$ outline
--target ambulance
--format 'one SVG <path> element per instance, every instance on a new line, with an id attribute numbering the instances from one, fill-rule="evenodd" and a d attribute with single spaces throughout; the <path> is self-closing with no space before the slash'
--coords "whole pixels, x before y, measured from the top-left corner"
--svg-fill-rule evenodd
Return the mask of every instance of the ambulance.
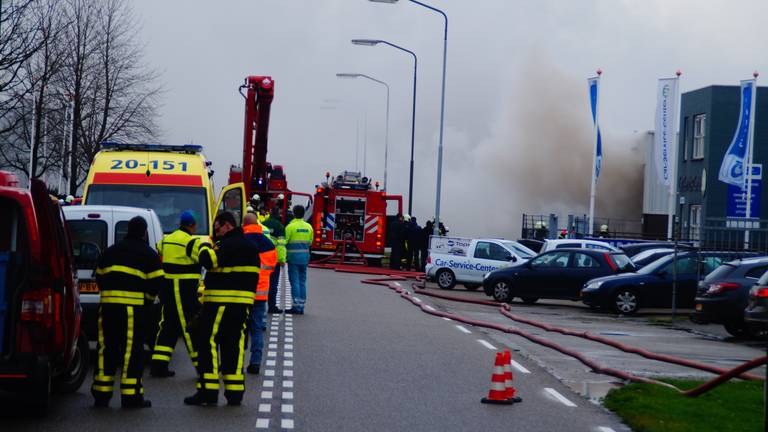
<path id="1" fill-rule="evenodd" d="M 241 221 L 247 205 L 244 183 L 234 183 L 223 188 L 217 200 L 214 195 L 211 165 L 205 158 L 200 145 L 173 145 L 102 143 L 91 165 L 84 187 L 83 203 L 87 205 L 114 205 L 153 209 L 159 218 L 164 234 L 170 233 L 178 228 L 180 214 L 186 210 L 192 210 L 198 215 L 196 235 L 208 237 L 212 236 L 213 217 L 220 211 L 230 211 L 235 214 L 236 220 Z"/>

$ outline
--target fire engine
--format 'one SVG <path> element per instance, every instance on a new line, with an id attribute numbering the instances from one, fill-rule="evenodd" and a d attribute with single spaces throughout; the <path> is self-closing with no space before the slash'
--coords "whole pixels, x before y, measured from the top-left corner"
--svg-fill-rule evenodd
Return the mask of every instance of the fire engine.
<path id="1" fill-rule="evenodd" d="M 264 205 L 269 209 L 278 206 L 281 210 L 283 223 L 287 223 L 288 211 L 294 196 L 304 196 L 311 205 L 311 194 L 292 191 L 288 189 L 287 179 L 282 165 L 273 165 L 267 162 L 268 135 L 271 104 L 274 98 L 274 80 L 268 76 L 248 76 L 243 84 L 238 88 L 245 101 L 244 140 L 242 162 L 241 166 L 231 165 L 229 175 L 229 185 L 244 183 L 244 199 L 248 200 L 257 194 L 259 203 Z"/>
<path id="2" fill-rule="evenodd" d="M 370 179 L 359 172 L 345 171 L 331 180 L 330 173 L 326 173 L 326 181 L 317 187 L 315 192 L 313 211 L 310 222 L 315 230 L 314 241 L 311 247 L 312 256 L 338 256 L 342 249 L 348 257 L 362 256 L 371 265 L 380 265 L 384 254 L 386 239 L 387 220 L 396 217 L 393 215 L 387 216 L 387 203 L 394 200 L 397 204 L 397 213 L 402 213 L 402 197 L 398 195 L 387 195 L 384 191 L 380 191 L 376 182 L 374 189 Z"/>

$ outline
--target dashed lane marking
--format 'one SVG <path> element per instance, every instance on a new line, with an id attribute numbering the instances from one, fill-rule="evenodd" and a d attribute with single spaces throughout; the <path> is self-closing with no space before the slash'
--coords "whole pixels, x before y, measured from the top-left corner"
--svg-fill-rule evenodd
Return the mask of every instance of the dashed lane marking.
<path id="1" fill-rule="evenodd" d="M 266 362 L 266 366 L 271 367 L 272 367 L 276 366 L 276 360 L 267 360 Z"/>
<path id="2" fill-rule="evenodd" d="M 274 381 L 272 380 L 267 380 L 263 381 L 263 387 L 268 388 L 273 388 L 274 386 Z"/>
<path id="3" fill-rule="evenodd" d="M 460 325 L 456 325 L 455 327 L 462 332 L 467 334 L 471 334 L 471 331 L 470 331 L 464 327 Z"/>
<path id="4" fill-rule="evenodd" d="M 292 380 L 285 380 L 282 385 L 283 385 L 284 388 L 293 388 L 294 384 Z"/>
<path id="5" fill-rule="evenodd" d="M 552 388 L 544 388 L 544 391 L 550 395 L 563 404 L 569 407 L 577 407 L 577 405 Z"/>
<path id="6" fill-rule="evenodd" d="M 257 419 L 256 426 L 256 428 L 261 429 L 268 429 L 269 427 L 269 419 L 263 419 L 259 418 L 261 419 Z"/>
<path id="7" fill-rule="evenodd" d="M 294 420 L 292 419 L 282 419 L 281 424 L 281 428 L 284 429 L 293 429 L 294 427 Z"/>
<path id="8" fill-rule="evenodd" d="M 282 399 L 288 400 L 292 400 L 294 397 L 294 393 L 291 391 L 284 391 L 286 392 L 282 392 Z"/>
<path id="9" fill-rule="evenodd" d="M 262 391 L 261 394 L 261 398 L 264 399 L 272 399 L 273 395 L 273 392 L 271 391 Z"/>
<path id="10" fill-rule="evenodd" d="M 490 350 L 494 350 L 494 352 L 497 348 L 491 344 L 486 341 L 482 339 L 479 339 L 476 341 L 485 347 Z"/>
<path id="11" fill-rule="evenodd" d="M 271 404 L 259 404 L 258 411 L 261 412 L 271 412 Z"/>
<path id="12" fill-rule="evenodd" d="M 275 375 L 275 370 L 273 369 L 268 369 L 264 371 L 264 376 L 270 377 L 274 377 Z"/>
<path id="13" fill-rule="evenodd" d="M 529 374 L 531 372 L 530 371 L 520 364 L 514 360 L 511 360 L 511 366 L 518 370 L 520 372 L 525 374 Z"/>
<path id="14" fill-rule="evenodd" d="M 293 413 L 293 408 L 294 408 L 292 404 L 283 404 L 281 407 L 281 412 L 284 413 Z"/>
<path id="15" fill-rule="evenodd" d="M 284 362 L 284 366 L 287 367 L 293 367 L 293 361 L 291 360 L 285 360 Z"/>
<path id="16" fill-rule="evenodd" d="M 277 356 L 277 352 L 275 351 L 268 351 L 267 354 L 268 357 L 275 357 Z"/>

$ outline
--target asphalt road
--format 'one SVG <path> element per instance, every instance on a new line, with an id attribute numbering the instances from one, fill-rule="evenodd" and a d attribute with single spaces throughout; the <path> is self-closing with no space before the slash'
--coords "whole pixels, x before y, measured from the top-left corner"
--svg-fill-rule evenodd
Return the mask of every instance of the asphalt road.
<path id="1" fill-rule="evenodd" d="M 504 348 L 503 341 L 472 328 L 425 314 L 387 288 L 361 284 L 362 276 L 312 269 L 309 275 L 309 298 L 305 316 L 271 316 L 266 341 L 264 362 L 260 377 L 247 376 L 244 405 L 240 407 L 186 407 L 181 400 L 194 392 L 195 373 L 180 343 L 177 348 L 172 365 L 178 376 L 168 379 L 145 378 L 146 395 L 153 403 L 153 408 L 141 410 L 121 410 L 117 396 L 109 409 L 95 409 L 88 391 L 90 378 L 76 394 L 56 396 L 50 414 L 43 418 L 22 412 L 8 399 L 0 400 L 0 430 L 69 431 L 127 431 L 216 430 L 395 431 L 399 430 L 438 431 L 620 431 L 627 430 L 615 416 L 569 389 L 537 363 L 521 355 L 512 354 L 517 364 L 514 385 L 524 402 L 511 406 L 492 406 L 480 404 L 480 399 L 487 394 L 496 349 Z"/>

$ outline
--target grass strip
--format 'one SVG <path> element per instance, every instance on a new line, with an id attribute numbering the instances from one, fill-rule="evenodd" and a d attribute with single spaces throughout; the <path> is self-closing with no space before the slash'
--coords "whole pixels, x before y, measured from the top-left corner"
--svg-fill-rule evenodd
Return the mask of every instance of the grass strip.
<path id="1" fill-rule="evenodd" d="M 763 382 L 735 382 L 731 381 L 697 398 L 687 397 L 671 389 L 656 385 L 635 383 L 610 391 L 604 401 L 604 405 L 622 418 L 624 422 L 637 432 L 673 432 L 694 431 L 699 432 L 718 431 L 763 431 Z M 704 381 L 686 380 L 663 380 L 683 389 L 692 389 Z"/>

